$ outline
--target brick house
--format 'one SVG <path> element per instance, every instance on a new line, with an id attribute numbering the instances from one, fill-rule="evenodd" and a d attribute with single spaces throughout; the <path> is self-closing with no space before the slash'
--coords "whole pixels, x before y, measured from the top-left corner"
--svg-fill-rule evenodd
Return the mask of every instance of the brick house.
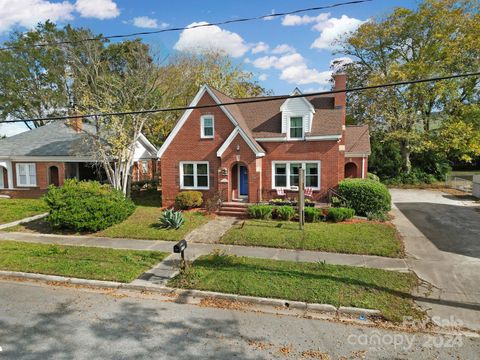
<path id="1" fill-rule="evenodd" d="M 346 126 L 346 96 L 344 92 L 333 95 L 280 99 L 263 102 L 191 109 L 184 113 L 158 152 L 161 169 L 163 206 L 171 206 L 178 192 L 185 190 L 200 190 L 206 199 L 217 194 L 225 201 L 241 201 L 253 203 L 264 201 L 277 197 L 278 189 L 283 189 L 291 198 L 295 195 L 300 166 L 305 169 L 305 185 L 313 190 L 313 199 L 319 201 L 325 200 L 329 189 L 337 186 L 339 181 L 347 177 L 366 178 L 370 150 L 370 140 L 367 126 Z M 232 102 L 236 100 L 204 84 L 189 106 L 201 106 Z M 345 74 L 334 75 L 335 89 L 344 89 L 346 85 Z M 293 94 L 301 94 L 296 88 Z"/>
<path id="2" fill-rule="evenodd" d="M 62 186 L 65 179 L 74 178 L 81 180 L 106 180 L 100 167 L 94 166 L 96 161 L 89 145 L 87 132 L 95 132 L 93 125 L 77 120 L 70 122 L 54 121 L 47 125 L 0 140 L 0 194 L 16 198 L 31 198 L 38 197 L 44 194 L 50 184 Z M 149 175 L 153 179 L 157 173 L 157 149 L 142 135 L 136 144 L 132 177 L 134 181 L 147 178 Z"/>

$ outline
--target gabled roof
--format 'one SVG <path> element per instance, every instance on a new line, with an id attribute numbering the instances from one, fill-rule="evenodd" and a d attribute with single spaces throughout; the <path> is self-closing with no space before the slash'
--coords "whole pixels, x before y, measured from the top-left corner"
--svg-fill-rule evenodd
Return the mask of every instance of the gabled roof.
<path id="1" fill-rule="evenodd" d="M 250 129 L 244 120 L 240 112 L 238 105 L 229 105 L 227 106 L 220 106 L 220 108 L 226 115 L 229 119 L 238 129 L 242 136 L 255 154 L 259 157 L 264 156 L 265 152 L 263 149 L 254 138 Z M 207 93 L 209 94 L 216 104 L 232 102 L 232 98 L 229 97 L 217 90 L 213 89 L 207 85 L 203 85 L 189 106 L 191 107 L 196 106 L 202 97 Z M 161 158 L 161 157 L 189 117 L 193 110 L 191 109 L 185 112 L 176 124 L 174 128 L 158 151 L 158 157 Z"/>
<path id="2" fill-rule="evenodd" d="M 369 155 L 371 152 L 370 142 L 369 129 L 368 125 L 353 125 L 346 127 L 345 136 L 345 149 L 346 155 L 351 154 L 358 154 Z"/>
<path id="3" fill-rule="evenodd" d="M 70 126 L 61 121 L 54 121 L 44 126 L 37 128 L 0 140 L 0 157 L 22 156 L 43 157 L 59 156 L 60 157 L 88 157 L 92 155 L 91 148 L 87 143 L 87 134 L 83 133 L 78 133 Z M 83 123 L 85 131 L 94 131 L 94 127 L 87 123 Z"/>
<path id="4" fill-rule="evenodd" d="M 295 98 L 298 99 L 299 99 L 305 103 L 309 109 L 313 112 L 315 112 L 315 110 L 313 106 L 306 98 L 306 97 Z M 284 111 L 285 106 L 289 103 L 287 102 L 294 100 L 289 98 L 284 101 L 280 108 L 280 111 Z M 302 92 L 297 88 L 295 88 L 293 92 L 292 91 L 291 96 L 298 95 L 302 95 Z"/>

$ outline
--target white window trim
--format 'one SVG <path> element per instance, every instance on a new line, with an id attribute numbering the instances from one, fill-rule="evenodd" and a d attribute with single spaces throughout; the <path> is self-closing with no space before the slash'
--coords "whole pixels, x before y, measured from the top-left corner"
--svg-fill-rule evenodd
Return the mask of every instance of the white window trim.
<path id="1" fill-rule="evenodd" d="M 290 180 L 290 163 L 300 163 L 303 169 L 306 170 L 306 164 L 317 164 L 318 168 L 318 187 L 310 187 L 314 190 L 320 190 L 321 186 L 321 161 L 298 160 L 290 161 L 272 161 L 271 171 L 272 185 L 272 189 L 279 189 L 281 188 L 289 190 L 291 189 Z M 286 171 L 286 182 L 287 186 L 283 187 L 275 187 L 275 164 L 287 164 Z"/>
<path id="2" fill-rule="evenodd" d="M 185 190 L 209 190 L 210 188 L 210 181 L 209 162 L 207 161 L 182 161 L 179 163 L 180 171 L 180 189 Z M 207 186 L 205 187 L 201 187 L 197 186 L 198 179 L 197 176 L 197 165 L 199 165 L 200 164 L 206 164 L 207 166 Z M 193 170 L 194 182 L 194 186 L 184 186 L 184 180 L 183 165 L 186 164 L 192 164 L 194 165 Z"/>
<path id="3" fill-rule="evenodd" d="M 36 187 L 37 185 L 37 180 L 36 163 L 17 163 L 16 166 L 16 183 L 17 187 Z M 26 173 L 26 177 L 27 183 L 25 184 L 21 184 L 20 181 L 20 172 L 19 170 L 20 166 L 26 166 L 27 170 Z M 35 183 L 30 183 L 30 178 L 31 174 L 29 172 L 30 165 L 34 165 L 35 177 Z"/>
<path id="4" fill-rule="evenodd" d="M 291 115 L 288 117 L 287 136 L 287 140 L 294 141 L 304 140 L 305 138 L 305 125 L 304 116 L 298 115 Z M 302 136 L 300 137 L 295 137 L 293 138 L 289 135 L 291 135 L 291 119 L 294 118 L 301 118 L 302 120 L 302 127 L 301 125 L 302 132 Z"/>
<path id="5" fill-rule="evenodd" d="M 141 160 L 140 162 L 142 170 L 142 175 L 144 175 L 148 174 L 149 164 L 148 165 L 148 160 Z"/>
<path id="6" fill-rule="evenodd" d="M 213 115 L 205 114 L 207 115 L 202 115 L 200 119 L 201 120 L 201 124 L 200 128 L 201 132 L 200 137 L 203 139 L 213 139 L 215 134 L 215 120 Z M 211 118 L 212 120 L 212 135 L 210 136 L 205 136 L 204 133 L 205 123 L 204 125 L 205 118 Z"/>

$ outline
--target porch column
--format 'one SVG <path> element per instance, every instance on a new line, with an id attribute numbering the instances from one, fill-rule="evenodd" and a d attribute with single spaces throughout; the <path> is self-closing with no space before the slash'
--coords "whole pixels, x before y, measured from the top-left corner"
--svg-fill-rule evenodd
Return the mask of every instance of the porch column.
<path id="1" fill-rule="evenodd" d="M 8 189 L 13 189 L 13 169 L 12 162 L 7 160 L 5 166 L 6 164 L 8 182 Z"/>

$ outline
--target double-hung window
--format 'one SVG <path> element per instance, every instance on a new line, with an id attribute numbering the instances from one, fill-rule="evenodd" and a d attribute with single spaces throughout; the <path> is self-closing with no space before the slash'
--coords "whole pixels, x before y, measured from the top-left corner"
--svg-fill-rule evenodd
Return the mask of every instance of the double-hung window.
<path id="1" fill-rule="evenodd" d="M 201 118 L 201 138 L 213 138 L 214 136 L 214 119 L 213 115 L 203 115 Z"/>
<path id="2" fill-rule="evenodd" d="M 16 163 L 17 186 L 24 187 L 32 187 L 37 186 L 36 171 L 36 165 L 33 163 Z"/>
<path id="3" fill-rule="evenodd" d="M 289 138 L 292 139 L 302 139 L 303 137 L 303 117 L 290 117 Z"/>
<path id="4" fill-rule="evenodd" d="M 299 171 L 302 167 L 304 169 L 305 177 L 304 181 L 305 187 L 310 187 L 314 189 L 320 189 L 320 161 L 274 161 L 272 164 L 272 186 L 274 189 L 279 188 L 290 188 L 294 186 L 299 186 Z"/>
<path id="5" fill-rule="evenodd" d="M 143 161 L 145 160 L 141 161 L 142 170 L 142 174 L 145 175 L 149 174 L 148 173 L 148 161 Z"/>
<path id="6" fill-rule="evenodd" d="M 180 162 L 180 185 L 181 189 L 202 189 L 206 190 L 209 189 L 209 162 Z"/>

